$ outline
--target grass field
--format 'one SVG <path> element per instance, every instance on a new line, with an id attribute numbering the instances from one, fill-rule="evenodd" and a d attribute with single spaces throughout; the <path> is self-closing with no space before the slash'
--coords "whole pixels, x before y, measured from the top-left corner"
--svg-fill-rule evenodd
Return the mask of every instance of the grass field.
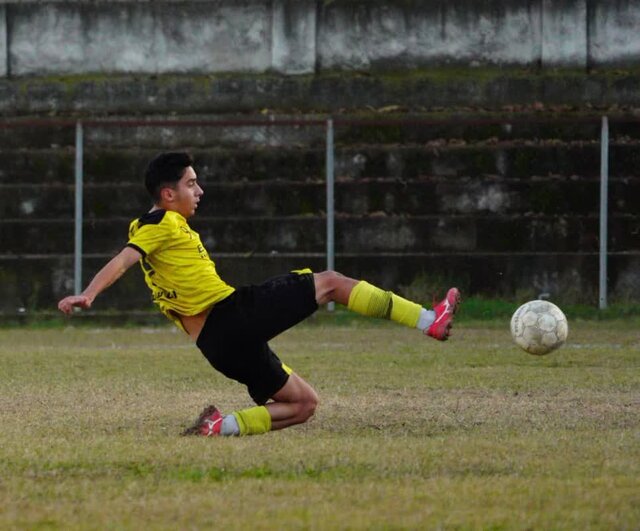
<path id="1" fill-rule="evenodd" d="M 637 529 L 640 525 L 640 334 L 637 322 L 572 322 L 569 342 L 561 350 L 539 359 L 512 346 L 505 323 L 461 323 L 447 344 L 422 339 L 417 332 L 384 323 L 357 321 L 341 326 L 310 324 L 291 330 L 273 342 L 276 352 L 317 388 L 322 402 L 315 418 L 306 425 L 257 437 L 225 439 L 183 438 L 178 433 L 210 402 L 226 410 L 250 405 L 244 388 L 216 374 L 186 338 L 168 328 L 57 328 L 45 330 L 22 328 L 0 330 L 0 529 L 193 529 L 210 528 L 285 529 Z"/>

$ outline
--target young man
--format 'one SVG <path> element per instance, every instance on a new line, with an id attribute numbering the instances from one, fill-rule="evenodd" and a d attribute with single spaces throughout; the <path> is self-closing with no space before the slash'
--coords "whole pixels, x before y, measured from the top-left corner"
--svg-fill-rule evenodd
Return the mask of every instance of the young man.
<path id="1" fill-rule="evenodd" d="M 459 290 L 451 288 L 443 301 L 431 310 L 364 282 L 352 279 L 333 271 L 314 273 L 306 269 L 273 278 L 260 285 L 234 289 L 220 278 L 197 233 L 186 222 L 195 212 L 204 192 L 198 183 L 192 160 L 188 153 L 162 153 L 150 162 L 145 175 L 145 185 L 153 200 L 153 208 L 146 214 L 130 223 L 128 244 L 98 272 L 81 295 L 64 297 L 57 306 L 64 314 L 71 314 L 74 307 L 88 309 L 100 293 L 112 284 L 135 263 L 140 263 L 154 300 L 162 312 L 193 339 L 212 366 L 228 377 L 245 384 L 256 406 L 224 416 L 213 406 L 206 408 L 193 427 L 186 430 L 184 434 L 217 435 L 243 435 L 263 433 L 305 422 L 313 415 L 319 399 L 310 385 L 279 360 L 266 342 L 314 313 L 319 305 L 334 301 L 366 316 L 385 318 L 421 330 L 427 335 L 442 341 L 448 338 L 454 315 L 460 301 Z"/>

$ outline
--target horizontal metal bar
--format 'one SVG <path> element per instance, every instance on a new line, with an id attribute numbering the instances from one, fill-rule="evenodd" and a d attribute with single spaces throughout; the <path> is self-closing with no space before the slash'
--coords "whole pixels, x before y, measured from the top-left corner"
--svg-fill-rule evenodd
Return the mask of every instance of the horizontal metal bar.
<path id="1" fill-rule="evenodd" d="M 514 252 L 491 252 L 484 251 L 480 252 L 409 252 L 347 253 L 336 252 L 336 258 L 425 258 L 432 257 L 436 258 L 447 257 L 542 257 L 546 256 L 567 257 L 573 256 L 590 257 L 599 257 L 599 252 L 528 252 L 524 251 Z M 248 252 L 220 253 L 211 253 L 214 260 L 241 258 L 313 258 L 324 259 L 326 256 L 325 252 L 306 252 L 293 253 L 289 252 L 267 253 L 255 253 Z M 50 254 L 0 254 L 0 261 L 43 260 L 73 259 L 73 253 L 54 253 Z M 640 256 L 640 249 L 630 251 L 609 251 L 608 256 Z M 102 259 L 107 260 L 113 257 L 113 254 L 103 253 L 87 253 L 82 256 L 86 259 Z"/>
<path id="2" fill-rule="evenodd" d="M 412 117 L 402 118 L 361 118 L 333 117 L 334 127 L 345 126 L 377 127 L 382 126 L 446 126 L 450 125 L 467 126 L 510 124 L 598 124 L 601 116 L 561 117 L 549 117 L 525 114 L 513 114 L 515 115 L 477 119 L 479 118 L 450 117 L 441 119 Z M 83 121 L 84 127 L 165 127 L 169 126 L 184 127 L 202 126 L 207 127 L 260 127 L 305 126 L 324 127 L 328 117 L 315 117 L 308 119 L 274 118 L 248 119 L 201 120 L 193 119 L 158 119 L 154 120 L 98 119 Z M 38 119 L 12 120 L 0 120 L 0 129 L 12 129 L 26 127 L 75 127 L 76 119 Z M 622 115 L 609 117 L 609 123 L 640 123 L 640 116 Z"/>
<path id="3" fill-rule="evenodd" d="M 441 213 L 443 214 L 415 215 L 408 216 L 394 214 L 375 216 L 360 215 L 341 212 L 336 212 L 336 221 L 345 220 L 353 221 L 364 220 L 384 220 L 388 221 L 401 220 L 405 221 L 409 220 L 429 222 L 444 219 L 448 221 L 457 221 L 476 220 L 480 221 L 505 220 L 525 220 L 548 221 L 566 219 L 567 215 L 559 214 L 552 215 L 546 214 L 485 214 L 479 215 Z M 270 216 L 215 216 L 199 217 L 193 221 L 192 225 L 199 228 L 209 223 L 225 221 L 230 222 L 244 221 L 257 223 L 290 221 L 325 220 L 324 212 L 312 215 Z M 0 219 L 0 225 L 4 224 L 11 225 L 18 223 L 43 223 L 60 225 L 70 223 L 73 219 L 47 218 L 35 218 L 21 217 Z M 131 223 L 132 216 L 111 216 L 107 218 L 92 218 L 84 220 L 84 224 L 97 225 L 119 223 Z M 570 216 L 573 221 L 599 219 L 599 212 Z M 635 220 L 640 216 L 634 213 L 617 213 L 610 217 L 617 220 Z"/>

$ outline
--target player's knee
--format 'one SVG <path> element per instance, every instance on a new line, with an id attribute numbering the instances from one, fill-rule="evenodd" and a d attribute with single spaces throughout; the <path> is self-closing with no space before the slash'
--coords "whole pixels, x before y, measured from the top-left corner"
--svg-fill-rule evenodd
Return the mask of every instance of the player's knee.
<path id="1" fill-rule="evenodd" d="M 298 418 L 301 423 L 307 421 L 314 415 L 318 405 L 318 398 L 315 392 L 312 391 L 305 396 L 303 400 L 299 402 Z"/>
<path id="2" fill-rule="evenodd" d="M 349 294 L 356 281 L 335 271 L 324 271 L 316 275 L 316 299 L 319 304 L 324 304 L 331 301 L 335 301 L 345 305 Z"/>
<path id="3" fill-rule="evenodd" d="M 299 412 L 298 417 L 299 422 L 302 423 L 307 422 L 315 413 L 317 405 L 318 404 L 310 402 L 306 402 L 301 405 Z"/>
<path id="4" fill-rule="evenodd" d="M 345 277 L 341 274 L 335 271 L 327 270 L 320 273 L 319 272 L 319 276 L 323 285 L 326 289 L 330 291 L 334 289 L 339 286 Z"/>
<path id="5" fill-rule="evenodd" d="M 307 419 L 312 417 L 315 413 L 319 403 L 317 395 L 314 393 L 313 397 L 312 397 L 307 401 L 306 406 Z"/>

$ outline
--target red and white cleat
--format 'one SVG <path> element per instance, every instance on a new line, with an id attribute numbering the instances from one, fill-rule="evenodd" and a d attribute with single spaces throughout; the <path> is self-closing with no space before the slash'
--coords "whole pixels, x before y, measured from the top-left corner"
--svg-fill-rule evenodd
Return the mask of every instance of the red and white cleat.
<path id="1" fill-rule="evenodd" d="M 436 315 L 435 320 L 423 333 L 440 341 L 444 341 L 448 339 L 453 322 L 454 316 L 461 301 L 461 296 L 459 290 L 454 287 L 449 289 L 445 298 L 439 303 L 433 307 Z"/>
<path id="2" fill-rule="evenodd" d="M 222 425 L 223 417 L 219 410 L 214 406 L 212 405 L 205 408 L 196 421 L 194 425 L 184 431 L 182 435 L 218 436 L 220 433 Z"/>

